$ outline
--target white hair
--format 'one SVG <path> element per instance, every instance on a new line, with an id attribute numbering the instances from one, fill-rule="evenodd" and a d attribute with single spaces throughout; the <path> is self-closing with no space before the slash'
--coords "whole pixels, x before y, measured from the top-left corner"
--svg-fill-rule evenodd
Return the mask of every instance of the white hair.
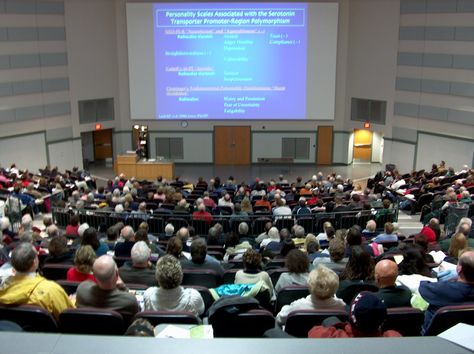
<path id="1" fill-rule="evenodd" d="M 124 212 L 124 208 L 122 204 L 117 204 L 115 207 L 115 211 L 116 213 L 120 213 Z"/>
<path id="2" fill-rule="evenodd" d="M 165 227 L 165 234 L 168 236 L 170 236 L 174 234 L 174 226 L 170 223 L 168 223 Z"/>
<path id="3" fill-rule="evenodd" d="M 11 225 L 9 219 L 6 217 L 2 217 L 0 220 L 0 230 L 3 231 L 9 229 Z"/>
<path id="4" fill-rule="evenodd" d="M 123 238 L 128 241 L 132 239 L 134 235 L 134 231 L 132 227 L 128 225 L 121 230 L 121 233 L 120 233 Z"/>
<path id="5" fill-rule="evenodd" d="M 82 237 L 85 230 L 89 228 L 89 225 L 86 223 L 84 223 L 80 225 L 78 229 L 78 234 L 81 238 Z"/>
<path id="6" fill-rule="evenodd" d="M 132 262 L 135 264 L 142 264 L 146 263 L 149 259 L 151 254 L 151 251 L 147 244 L 143 241 L 139 241 L 134 244 L 134 245 L 131 250 L 131 254 Z"/>
<path id="7" fill-rule="evenodd" d="M 25 230 L 30 230 L 32 226 L 33 222 L 32 218 L 30 214 L 24 214 L 22 218 L 21 224 Z"/>
<path id="8" fill-rule="evenodd" d="M 270 239 L 278 240 L 280 239 L 280 235 L 278 229 L 276 227 L 272 227 L 268 232 L 268 237 L 269 235 Z"/>

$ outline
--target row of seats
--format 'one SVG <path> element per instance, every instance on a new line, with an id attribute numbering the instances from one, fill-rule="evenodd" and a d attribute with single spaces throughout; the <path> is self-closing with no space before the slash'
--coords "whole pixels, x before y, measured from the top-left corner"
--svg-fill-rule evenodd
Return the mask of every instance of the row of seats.
<path id="1" fill-rule="evenodd" d="M 12 321 L 21 326 L 25 331 L 34 332 L 54 332 L 84 334 L 121 335 L 125 332 L 126 328 L 125 322 L 120 314 L 114 311 L 89 308 L 68 309 L 61 313 L 58 322 L 45 309 L 30 305 L 23 305 L 15 307 L 0 306 L 0 319 Z M 209 324 L 213 325 L 214 337 L 262 337 L 265 331 L 275 327 L 275 318 L 269 311 L 262 309 L 254 309 L 226 319 L 226 323 L 219 323 L 219 319 L 209 318 Z M 289 314 L 285 330 L 288 334 L 298 337 L 304 338 L 312 327 L 320 324 L 328 317 L 335 316 L 343 321 L 347 320 L 347 313 L 343 311 L 319 310 L 298 310 Z M 460 322 L 474 325 L 474 305 L 469 305 L 445 306 L 437 311 L 430 326 L 425 335 L 431 336 L 436 335 Z M 390 308 L 388 312 L 387 319 L 383 326 L 384 330 L 391 329 L 396 330 L 404 336 L 419 336 L 424 317 L 421 311 L 411 308 Z M 190 312 L 164 311 L 144 311 L 136 314 L 135 319 L 140 318 L 147 319 L 155 326 L 161 324 L 200 324 L 201 320 Z"/>

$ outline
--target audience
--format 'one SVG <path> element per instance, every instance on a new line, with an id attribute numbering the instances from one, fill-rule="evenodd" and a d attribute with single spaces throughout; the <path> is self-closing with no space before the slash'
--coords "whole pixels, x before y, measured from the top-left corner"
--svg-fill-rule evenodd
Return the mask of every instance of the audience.
<path id="1" fill-rule="evenodd" d="M 282 273 L 279 278 L 275 286 L 275 291 L 278 292 L 282 289 L 287 286 L 296 285 L 307 285 L 308 280 L 309 262 L 307 256 L 301 251 L 297 249 L 292 249 L 288 254 L 286 258 L 286 267 L 288 268 L 288 272 Z"/>
<path id="2" fill-rule="evenodd" d="M 79 247 L 76 252 L 74 258 L 74 266 L 69 269 L 67 273 L 67 280 L 81 282 L 86 280 L 90 280 L 96 282 L 94 275 L 92 273 L 92 269 L 94 262 L 97 258 L 96 254 L 93 249 L 90 245 L 85 245 Z"/>
<path id="3" fill-rule="evenodd" d="M 141 284 L 149 286 L 155 286 L 155 268 L 150 261 L 151 252 L 146 242 L 142 241 L 138 241 L 133 246 L 131 252 L 131 259 L 132 263 L 125 262 L 119 269 L 119 275 L 125 284 Z"/>

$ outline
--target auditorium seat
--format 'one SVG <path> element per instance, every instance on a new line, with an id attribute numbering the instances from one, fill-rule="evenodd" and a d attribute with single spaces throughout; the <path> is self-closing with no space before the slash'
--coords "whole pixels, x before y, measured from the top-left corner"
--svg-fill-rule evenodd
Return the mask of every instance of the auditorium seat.
<path id="1" fill-rule="evenodd" d="M 57 332 L 58 330 L 57 323 L 51 314 L 46 310 L 41 307 L 32 305 L 10 306 L 0 305 L 0 320 L 8 320 L 17 323 L 24 331 L 31 332 Z"/>
<path id="2" fill-rule="evenodd" d="M 417 309 L 410 307 L 399 307 L 397 308 L 388 308 L 387 312 L 387 318 L 383 325 L 383 330 L 395 330 L 399 332 L 403 336 L 420 336 L 422 327 L 424 320 L 424 313 Z"/>
<path id="3" fill-rule="evenodd" d="M 218 338 L 223 337 L 263 337 L 264 332 L 275 327 L 275 318 L 268 310 L 260 309 L 256 309 L 241 313 L 235 316 L 227 316 L 220 318 L 220 316 L 209 316 L 209 324 L 213 326 L 214 337 Z"/>
<path id="4" fill-rule="evenodd" d="M 300 286 L 294 285 L 296 286 L 288 286 L 281 289 L 277 294 L 275 306 L 275 314 L 278 314 L 284 305 L 288 305 L 297 300 L 303 298 L 307 297 L 309 294 L 309 290 L 308 286 Z"/>
<path id="5" fill-rule="evenodd" d="M 444 331 L 459 323 L 463 323 L 471 325 L 474 325 L 474 304 L 469 304 L 467 305 L 461 305 L 447 306 L 443 307 L 436 311 L 429 326 L 424 334 L 426 336 L 435 336 Z"/>
<path id="6" fill-rule="evenodd" d="M 147 311 L 143 311 L 136 314 L 134 319 L 142 318 L 147 320 L 154 326 L 161 324 L 187 324 L 196 325 L 201 323 L 201 320 L 195 315 L 191 312 L 181 311 L 155 311 L 149 310 Z"/>
<path id="7" fill-rule="evenodd" d="M 75 309 L 67 309 L 62 312 L 59 317 L 59 326 L 60 332 L 64 333 L 106 335 L 123 335 L 126 329 L 126 324 L 121 314 L 115 311 L 103 309 L 91 308 L 77 308 Z"/>
<path id="8" fill-rule="evenodd" d="M 347 321 L 347 313 L 342 310 L 297 310 L 292 312 L 288 315 L 285 328 L 285 332 L 293 336 L 301 338 L 307 338 L 310 329 L 315 326 L 321 325 L 324 320 L 329 317 L 333 316 L 337 317 L 340 321 Z"/>

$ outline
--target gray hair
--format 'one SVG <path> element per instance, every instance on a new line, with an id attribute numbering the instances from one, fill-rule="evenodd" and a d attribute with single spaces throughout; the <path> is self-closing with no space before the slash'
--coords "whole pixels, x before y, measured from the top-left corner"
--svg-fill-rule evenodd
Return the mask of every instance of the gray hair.
<path id="1" fill-rule="evenodd" d="M 11 263 L 13 267 L 16 271 L 24 273 L 30 271 L 31 267 L 32 267 L 37 256 L 37 253 L 33 247 L 30 243 L 23 242 L 18 245 L 15 248 L 12 252 L 11 259 Z"/>
<path id="2" fill-rule="evenodd" d="M 128 241 L 132 239 L 134 235 L 134 231 L 132 227 L 128 225 L 121 230 L 121 235 L 124 239 Z"/>
<path id="3" fill-rule="evenodd" d="M 247 235 L 249 230 L 249 227 L 247 223 L 245 222 L 241 222 L 238 227 L 238 233 L 241 235 Z"/>
<path id="4" fill-rule="evenodd" d="M 131 250 L 131 256 L 133 264 L 146 264 L 148 261 L 150 257 L 151 253 L 151 251 L 147 244 L 143 241 L 139 241 L 134 244 L 134 245 Z"/>

